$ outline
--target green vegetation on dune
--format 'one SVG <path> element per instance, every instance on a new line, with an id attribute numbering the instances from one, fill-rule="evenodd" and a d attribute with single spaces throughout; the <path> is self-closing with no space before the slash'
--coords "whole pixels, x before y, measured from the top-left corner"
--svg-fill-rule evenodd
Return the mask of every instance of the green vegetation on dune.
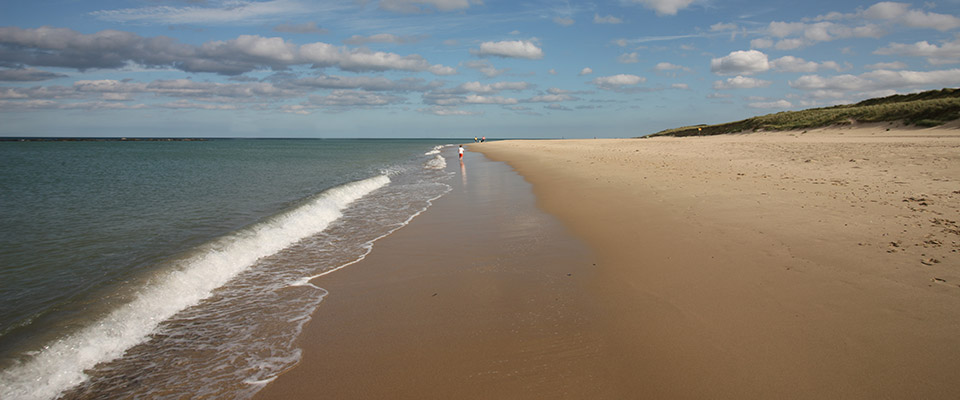
<path id="1" fill-rule="evenodd" d="M 947 89 L 937 90 L 905 95 L 897 95 L 865 100 L 855 104 L 835 106 L 797 111 L 782 112 L 755 117 L 735 122 L 712 125 L 697 125 L 666 130 L 647 136 L 679 136 L 714 135 L 756 131 L 776 131 L 809 129 L 835 125 L 846 125 L 856 122 L 864 123 L 896 121 L 923 127 L 937 126 L 960 118 L 960 89 L 945 88 Z"/>

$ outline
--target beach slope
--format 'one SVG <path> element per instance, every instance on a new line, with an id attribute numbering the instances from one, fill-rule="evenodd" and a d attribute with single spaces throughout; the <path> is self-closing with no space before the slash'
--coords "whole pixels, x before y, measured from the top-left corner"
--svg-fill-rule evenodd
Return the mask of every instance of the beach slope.
<path id="1" fill-rule="evenodd" d="M 457 162 L 456 147 L 444 149 L 449 165 L 451 191 L 403 228 L 376 242 L 371 253 L 362 261 L 328 275 L 314 279 L 312 283 L 329 291 L 297 342 L 304 352 L 300 363 L 258 392 L 257 399 L 471 399 L 508 398 L 624 398 L 628 395 L 605 372 L 609 352 L 600 326 L 591 322 L 597 313 L 584 285 L 591 280 L 595 263 L 587 246 L 570 235 L 555 218 L 537 208 L 530 185 L 504 164 L 489 161 L 479 154 L 467 152 L 462 163 Z"/>
<path id="2" fill-rule="evenodd" d="M 599 305 L 591 323 L 602 327 L 608 347 L 617 350 L 609 359 L 610 380 L 641 398 L 960 398 L 960 382 L 954 378 L 960 367 L 960 312 L 960 136 L 955 128 L 908 130 L 871 125 L 836 129 L 687 138 L 494 142 L 470 146 L 495 160 L 506 161 L 532 184 L 540 207 L 557 216 L 594 250 L 599 263 L 589 290 Z"/>

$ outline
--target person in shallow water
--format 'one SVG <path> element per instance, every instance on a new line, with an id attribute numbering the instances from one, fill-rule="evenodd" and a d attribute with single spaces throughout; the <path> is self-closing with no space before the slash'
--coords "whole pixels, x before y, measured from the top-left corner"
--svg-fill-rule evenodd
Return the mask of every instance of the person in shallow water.
<path id="1" fill-rule="evenodd" d="M 459 149 L 459 159 L 461 159 L 462 160 L 464 152 L 462 145 L 460 145 L 458 151 Z"/>

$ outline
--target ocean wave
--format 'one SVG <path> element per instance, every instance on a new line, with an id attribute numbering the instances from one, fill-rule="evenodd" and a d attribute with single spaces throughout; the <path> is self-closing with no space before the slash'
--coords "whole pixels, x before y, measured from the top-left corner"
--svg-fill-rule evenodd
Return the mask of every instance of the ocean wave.
<path id="1" fill-rule="evenodd" d="M 446 166 L 446 161 L 441 155 L 437 154 L 434 158 L 426 162 L 425 167 L 429 169 L 444 169 Z"/>
<path id="2" fill-rule="evenodd" d="M 55 398 L 63 391 L 85 381 L 87 377 L 84 371 L 102 362 L 118 358 L 128 349 L 144 341 L 163 321 L 211 296 L 214 290 L 222 286 L 257 262 L 261 258 L 277 253 L 304 238 L 322 231 L 341 216 L 343 210 L 353 202 L 389 183 L 391 178 L 382 175 L 328 189 L 293 209 L 201 246 L 189 256 L 179 261 L 166 272 L 153 278 L 131 301 L 75 333 L 62 338 L 48 345 L 29 359 L 0 372 L 0 399 Z"/>
<path id="3" fill-rule="evenodd" d="M 433 149 L 423 154 L 426 155 L 432 155 L 439 154 L 441 149 L 446 146 L 442 145 L 437 145 Z"/>

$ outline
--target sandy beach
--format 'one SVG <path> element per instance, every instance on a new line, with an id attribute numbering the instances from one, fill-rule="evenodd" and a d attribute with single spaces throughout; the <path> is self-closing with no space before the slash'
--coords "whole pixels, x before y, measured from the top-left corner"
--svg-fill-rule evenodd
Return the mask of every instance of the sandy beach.
<path id="1" fill-rule="evenodd" d="M 466 168 L 454 181 L 454 190 L 406 227 L 377 243 L 367 260 L 314 283 L 330 291 L 301 338 L 303 361 L 258 393 L 261 398 L 960 398 L 960 339 L 960 132 L 954 127 L 918 130 L 886 125 L 690 138 L 490 142 L 469 146 Z"/>
<path id="2" fill-rule="evenodd" d="M 607 397 L 619 397 L 615 385 L 599 372 L 605 368 L 600 332 L 590 320 L 597 314 L 581 289 L 596 269 L 590 251 L 553 217 L 538 209 L 530 185 L 506 165 L 489 161 L 477 153 L 467 153 L 462 166 L 456 162 L 456 148 L 447 149 L 452 190 L 407 226 L 376 243 L 373 250 L 363 261 L 335 273 L 316 279 L 313 283 L 329 291 L 298 342 L 304 350 L 301 364 L 286 372 L 257 395 L 261 399 L 320 398 L 343 399 L 496 398 L 529 398 L 588 397 L 593 393 L 610 393 Z"/>

